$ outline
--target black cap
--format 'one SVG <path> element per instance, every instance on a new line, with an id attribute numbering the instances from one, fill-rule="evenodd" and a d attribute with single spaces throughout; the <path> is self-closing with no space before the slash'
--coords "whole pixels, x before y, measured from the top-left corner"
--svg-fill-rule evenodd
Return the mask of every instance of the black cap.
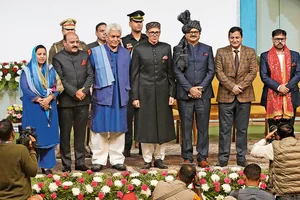
<path id="1" fill-rule="evenodd" d="M 136 10 L 138 11 L 135 11 L 127 15 L 129 18 L 130 16 L 130 20 L 139 21 L 144 21 L 143 15 L 144 17 L 145 13 L 143 11 L 139 10 Z"/>

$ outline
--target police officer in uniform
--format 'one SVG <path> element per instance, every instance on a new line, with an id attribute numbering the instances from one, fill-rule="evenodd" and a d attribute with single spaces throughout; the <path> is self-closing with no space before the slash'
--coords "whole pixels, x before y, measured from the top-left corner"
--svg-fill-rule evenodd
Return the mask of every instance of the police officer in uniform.
<path id="1" fill-rule="evenodd" d="M 66 33 L 71 32 L 76 32 L 76 29 L 75 31 L 77 21 L 75 19 L 71 18 L 68 18 L 64 20 L 60 23 L 60 26 L 62 26 L 62 31 L 63 37 Z M 53 43 L 49 51 L 48 61 L 51 65 L 52 63 L 52 59 L 55 54 L 59 52 L 64 48 L 63 41 L 64 40 L 60 40 L 59 42 Z M 79 50 L 88 51 L 88 46 L 82 41 L 80 41 L 80 45 Z"/>
<path id="2" fill-rule="evenodd" d="M 147 42 L 148 39 L 146 35 L 142 33 L 143 24 L 145 12 L 138 10 L 127 15 L 129 18 L 129 25 L 131 28 L 131 33 L 122 38 L 122 45 L 132 53 L 133 48 L 139 44 Z M 134 106 L 133 108 L 131 97 L 128 98 L 130 98 L 128 103 L 127 112 L 127 120 L 128 130 L 125 134 L 125 146 L 124 151 L 123 153 L 125 157 L 130 157 L 130 152 L 132 145 L 132 125 L 134 114 Z M 139 148 L 140 150 L 139 154 L 141 155 L 141 148 Z M 137 130 L 136 126 L 135 128 L 135 132 Z"/>

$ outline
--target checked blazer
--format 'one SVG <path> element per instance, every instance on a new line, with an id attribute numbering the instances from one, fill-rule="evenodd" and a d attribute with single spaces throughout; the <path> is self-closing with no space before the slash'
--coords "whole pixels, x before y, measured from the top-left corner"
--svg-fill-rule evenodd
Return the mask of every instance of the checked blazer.
<path id="1" fill-rule="evenodd" d="M 257 74 L 258 67 L 257 63 L 255 49 L 244 46 L 241 46 L 239 68 L 237 74 L 236 72 L 234 62 L 234 58 L 233 53 L 231 45 L 218 49 L 216 55 L 216 76 L 219 81 L 219 87 L 217 95 L 217 102 L 224 103 L 232 103 L 236 96 L 238 101 L 242 103 L 254 101 L 255 99 L 254 91 L 252 83 L 255 78 Z M 243 91 L 241 94 L 235 95 L 231 92 L 235 85 L 241 86 Z"/>

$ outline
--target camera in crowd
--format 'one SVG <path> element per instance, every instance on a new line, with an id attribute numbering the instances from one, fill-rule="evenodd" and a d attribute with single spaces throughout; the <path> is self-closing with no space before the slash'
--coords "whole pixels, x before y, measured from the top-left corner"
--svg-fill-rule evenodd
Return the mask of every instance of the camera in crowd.
<path id="1" fill-rule="evenodd" d="M 24 131 L 22 128 L 22 126 L 18 126 L 20 135 L 18 139 L 16 139 L 16 143 L 18 144 L 22 144 L 27 147 L 29 147 L 29 143 L 31 140 L 32 139 L 28 136 L 31 136 L 35 138 L 36 142 L 32 142 L 32 146 L 35 148 L 37 148 L 38 144 L 37 146 L 37 135 L 35 134 L 36 128 L 34 128 L 29 126 L 28 125 Z"/>
<path id="2" fill-rule="evenodd" d="M 270 131 L 271 132 L 275 131 L 273 135 L 273 139 L 271 140 L 278 140 L 276 138 L 277 134 L 278 136 L 277 131 L 274 130 L 277 130 L 277 126 L 276 125 L 272 125 L 269 127 Z"/>

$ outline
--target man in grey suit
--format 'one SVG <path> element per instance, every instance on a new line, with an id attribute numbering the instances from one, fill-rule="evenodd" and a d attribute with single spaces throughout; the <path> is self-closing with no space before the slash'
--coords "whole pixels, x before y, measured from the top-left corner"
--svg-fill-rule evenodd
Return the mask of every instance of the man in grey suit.
<path id="1" fill-rule="evenodd" d="M 87 52 L 79 50 L 79 40 L 77 35 L 73 32 L 68 32 L 63 38 L 64 49 L 53 56 L 53 64 L 61 80 L 65 90 L 58 96 L 59 106 L 58 104 L 59 109 L 58 109 L 60 129 L 60 149 L 63 168 L 62 171 L 71 171 L 71 163 L 72 165 L 70 146 L 70 133 L 73 125 L 74 131 L 74 139 L 75 161 L 75 170 L 85 171 L 89 168 L 85 165 L 85 151 L 84 146 L 85 134 L 88 117 L 88 110 L 90 102 L 90 88 L 93 82 L 93 73 L 88 54 Z"/>
<path id="2" fill-rule="evenodd" d="M 192 129 L 194 118 L 194 112 L 196 115 L 196 121 L 198 133 L 197 145 L 196 149 L 198 153 L 197 155 L 198 167 L 207 167 L 208 165 L 206 160 L 208 155 L 209 141 L 208 134 L 211 99 L 214 95 L 213 94 L 211 82 L 212 82 L 214 75 L 214 63 L 212 47 L 199 42 L 202 29 L 198 20 L 189 20 L 190 16 L 190 12 L 187 10 L 178 16 L 178 20 L 184 24 L 182 30 L 185 35 L 181 40 L 178 45 L 174 47 L 174 54 L 173 56 L 175 77 L 177 82 L 177 97 L 180 117 L 182 124 L 182 156 L 185 163 L 192 163 L 194 159 L 193 157 L 192 134 Z"/>
<path id="3" fill-rule="evenodd" d="M 102 45 L 106 43 L 106 34 L 105 30 L 107 25 L 105 22 L 101 22 L 97 24 L 96 27 L 95 35 L 97 36 L 97 40 L 96 41 L 89 44 L 88 43 L 88 48 L 90 49 L 100 45 Z"/>

